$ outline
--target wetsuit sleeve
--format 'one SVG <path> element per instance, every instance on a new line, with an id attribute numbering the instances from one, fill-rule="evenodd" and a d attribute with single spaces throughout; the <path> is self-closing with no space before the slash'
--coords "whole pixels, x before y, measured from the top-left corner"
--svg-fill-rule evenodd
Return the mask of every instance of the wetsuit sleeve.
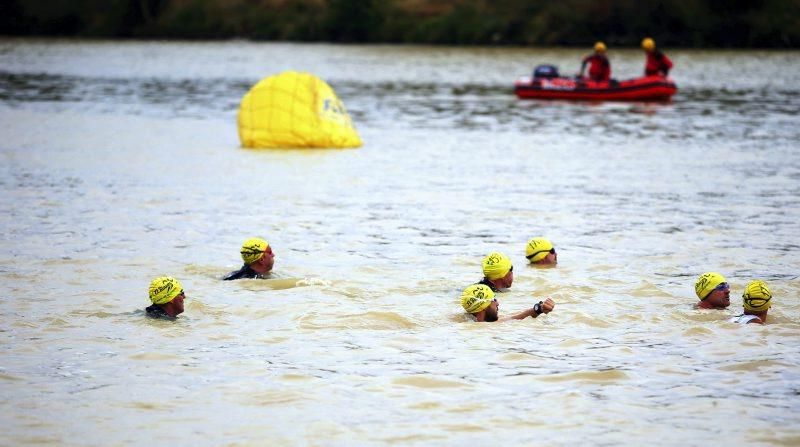
<path id="1" fill-rule="evenodd" d="M 255 278 L 255 273 L 248 265 L 244 265 L 241 269 L 231 272 L 224 277 L 223 276 L 223 280 L 235 280 L 245 278 Z"/>

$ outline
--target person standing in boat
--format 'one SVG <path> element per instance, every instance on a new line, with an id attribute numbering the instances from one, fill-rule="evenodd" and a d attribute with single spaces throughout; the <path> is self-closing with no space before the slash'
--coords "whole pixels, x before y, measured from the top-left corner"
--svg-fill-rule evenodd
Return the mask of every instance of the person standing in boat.
<path id="1" fill-rule="evenodd" d="M 670 70 L 673 66 L 673 64 L 669 58 L 659 50 L 657 50 L 654 40 L 648 37 L 642 40 L 641 45 L 646 54 L 645 76 L 658 76 L 667 77 Z"/>
<path id="2" fill-rule="evenodd" d="M 607 50 L 606 46 L 603 42 L 599 41 L 594 44 L 594 53 L 588 56 L 583 59 L 579 76 L 583 77 L 587 65 L 589 65 L 588 75 L 591 80 L 598 82 L 606 82 L 610 80 L 611 74 L 611 70 L 610 63 L 606 55 Z"/>
<path id="3" fill-rule="evenodd" d="M 730 318 L 729 321 L 734 323 L 745 324 L 753 323 L 766 324 L 768 310 L 770 310 L 772 294 L 764 281 L 758 280 L 750 282 L 746 287 L 742 297 L 743 299 L 743 314 Z"/>

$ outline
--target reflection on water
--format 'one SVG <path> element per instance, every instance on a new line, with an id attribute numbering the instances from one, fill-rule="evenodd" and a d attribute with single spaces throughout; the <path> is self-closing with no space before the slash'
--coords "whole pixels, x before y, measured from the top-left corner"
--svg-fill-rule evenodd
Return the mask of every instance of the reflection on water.
<path id="1" fill-rule="evenodd" d="M 235 110 L 241 98 L 251 86 L 246 81 L 212 80 L 113 79 L 109 78 L 95 78 L 42 74 L 19 74 L 0 72 L 0 100 L 10 104 L 29 103 L 45 103 L 59 110 L 65 108 L 58 103 L 66 103 L 68 107 L 89 111 L 114 109 L 120 112 L 153 114 L 157 116 L 177 116 L 192 117 L 207 116 L 209 111 L 216 112 Z"/>
<path id="2" fill-rule="evenodd" d="M 797 151 L 800 88 L 792 77 L 800 61 L 793 52 L 671 52 L 680 93 L 668 104 L 519 101 L 512 95 L 512 81 L 543 61 L 577 69 L 577 50 L 378 47 L 291 44 L 26 41 L 0 42 L 1 195 L 0 280 L 7 292 L 0 310 L 0 400 L 6 409 L 0 444 L 136 445 L 143 439 L 198 445 L 241 444 L 397 445 L 528 444 L 640 444 L 639 439 L 658 439 L 662 445 L 718 444 L 722 436 L 733 445 L 795 445 L 800 441 L 798 283 L 800 167 Z M 366 145 L 357 151 L 245 150 L 238 148 L 234 116 L 241 96 L 261 77 L 286 69 L 308 70 L 328 80 L 346 104 Z M 479 259 L 492 249 L 506 252 L 516 265 L 514 286 L 499 296 L 502 312 L 518 312 L 547 295 L 557 302 L 554 313 L 532 320 L 496 325 L 471 324 L 458 307 L 459 290 L 479 278 Z M 186 312 L 175 322 L 144 319 L 147 283 L 160 273 L 179 277 L 187 291 Z M 276 272 L 270 279 L 223 282 L 218 278 L 241 265 L 237 247 L 252 234 L 267 237 L 276 254 Z M 755 277 L 767 280 L 776 296 L 767 327 L 741 327 L 722 321 L 740 309 L 739 289 Z M 708 269 L 722 272 L 732 285 L 732 309 L 723 312 L 693 310 L 695 277 Z M 559 250 L 559 267 L 546 269 L 525 266 L 525 241 L 547 235 Z M 619 50 L 612 54 L 615 77 L 635 76 L 644 60 L 639 51 Z"/>

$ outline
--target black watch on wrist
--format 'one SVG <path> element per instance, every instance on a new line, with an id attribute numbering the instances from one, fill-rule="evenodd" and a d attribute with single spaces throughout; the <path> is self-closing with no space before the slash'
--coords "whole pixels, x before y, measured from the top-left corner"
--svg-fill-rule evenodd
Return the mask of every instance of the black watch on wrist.
<path id="1" fill-rule="evenodd" d="M 543 302 L 540 301 L 533 306 L 533 310 L 536 316 L 540 315 L 542 312 L 541 307 L 543 303 Z"/>

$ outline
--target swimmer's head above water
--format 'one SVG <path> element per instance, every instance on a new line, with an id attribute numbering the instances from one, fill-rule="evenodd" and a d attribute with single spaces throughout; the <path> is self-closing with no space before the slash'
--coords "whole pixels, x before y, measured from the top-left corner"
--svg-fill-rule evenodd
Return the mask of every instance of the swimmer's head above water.
<path id="1" fill-rule="evenodd" d="M 490 287 L 482 284 L 475 284 L 469 286 L 463 290 L 461 297 L 461 304 L 465 311 L 475 317 L 479 321 L 483 321 L 492 322 L 497 321 L 498 317 L 499 304 L 495 298 L 495 294 Z"/>
<path id="2" fill-rule="evenodd" d="M 266 240 L 259 238 L 250 238 L 243 243 L 240 253 L 245 264 L 259 274 L 267 273 L 273 268 L 274 262 L 274 254 L 269 244 Z"/>
<path id="3" fill-rule="evenodd" d="M 722 309 L 727 308 L 730 304 L 730 288 L 726 280 L 721 274 L 714 272 L 708 272 L 699 276 L 695 284 L 695 292 L 700 301 L 697 306 L 701 308 L 712 309 Z"/>
<path id="4" fill-rule="evenodd" d="M 540 265 L 557 265 L 557 253 L 552 243 L 547 239 L 540 237 L 529 240 L 526 246 L 526 257 L 530 262 L 531 264 Z"/>
<path id="5" fill-rule="evenodd" d="M 765 312 L 770 309 L 772 302 L 772 294 L 766 283 L 760 280 L 756 280 L 748 283 L 743 294 L 743 307 L 747 313 L 752 313 Z"/>
<path id="6" fill-rule="evenodd" d="M 165 316 L 173 319 L 184 311 L 184 301 L 185 295 L 183 287 L 179 281 L 172 277 L 164 276 L 153 279 L 149 287 L 149 297 L 153 305 L 146 309 L 148 315 L 155 316 Z"/>
<path id="7" fill-rule="evenodd" d="M 493 252 L 482 259 L 482 268 L 485 280 L 491 283 L 497 289 L 509 288 L 513 282 L 513 266 L 510 259 L 505 255 L 499 252 Z"/>

